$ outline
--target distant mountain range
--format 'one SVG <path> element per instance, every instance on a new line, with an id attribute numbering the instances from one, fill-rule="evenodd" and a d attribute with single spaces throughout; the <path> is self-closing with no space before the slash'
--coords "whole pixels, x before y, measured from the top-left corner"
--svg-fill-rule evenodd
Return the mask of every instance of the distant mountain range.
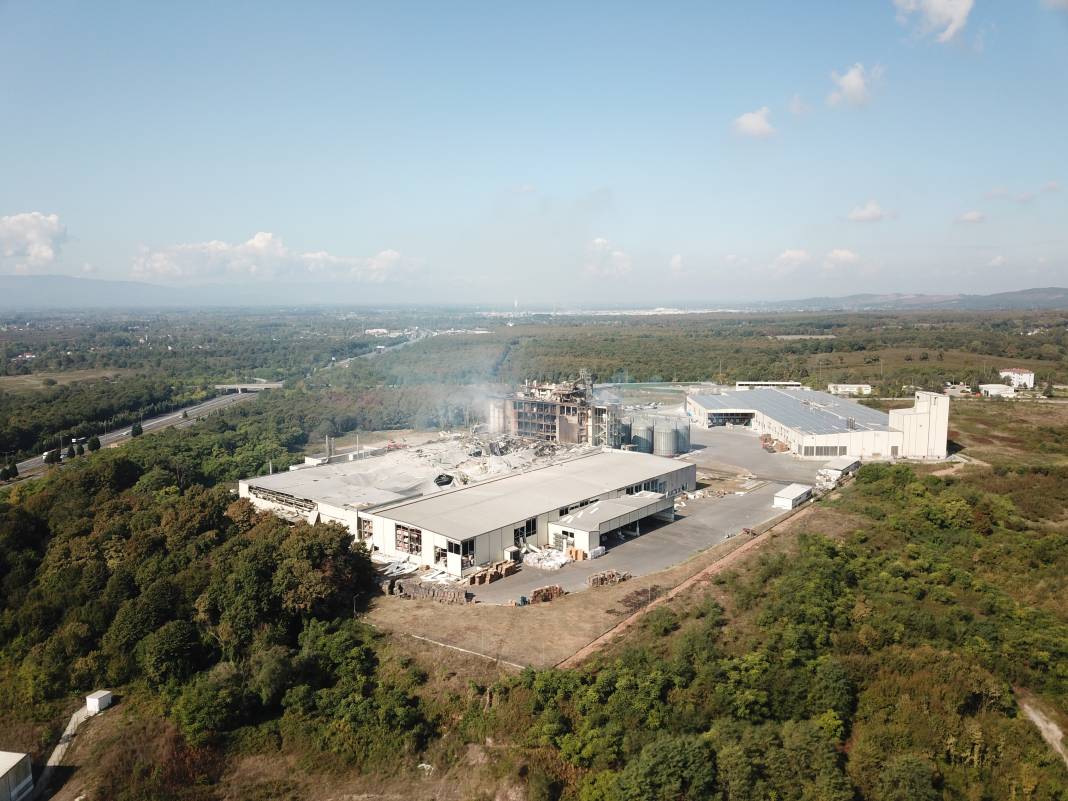
<path id="1" fill-rule="evenodd" d="M 0 309 L 6 312 L 42 310 L 267 307 L 370 305 L 364 289 L 351 285 L 255 283 L 241 284 L 199 285 L 179 288 L 129 281 L 114 281 L 55 275 L 40 276 L 0 276 Z M 986 295 L 954 294 L 858 294 L 840 297 L 816 297 L 804 299 L 734 305 L 736 309 L 748 311 L 891 311 L 952 310 L 968 311 L 991 310 L 1068 310 L 1068 287 L 1030 288 Z"/>
<path id="2" fill-rule="evenodd" d="M 818 297 L 761 304 L 761 308 L 771 308 L 785 310 L 827 311 L 902 310 L 1051 310 L 1068 309 L 1068 288 L 1060 287 L 1026 289 L 985 295 L 953 294 L 940 295 L 894 293 L 890 294 L 858 294 L 840 297 Z"/>

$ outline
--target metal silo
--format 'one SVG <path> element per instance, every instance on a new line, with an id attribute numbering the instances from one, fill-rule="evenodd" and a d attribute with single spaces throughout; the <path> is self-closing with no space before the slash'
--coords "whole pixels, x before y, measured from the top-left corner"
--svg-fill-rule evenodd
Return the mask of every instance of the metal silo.
<path id="1" fill-rule="evenodd" d="M 645 421 L 640 422 L 636 421 L 632 425 L 632 434 L 631 441 L 636 451 L 644 453 L 653 453 L 653 426 Z"/>
<path id="2" fill-rule="evenodd" d="M 653 455 L 668 457 L 676 456 L 677 438 L 676 431 L 674 425 L 661 423 L 654 428 L 653 447 Z"/>
<path id="3" fill-rule="evenodd" d="M 685 454 L 690 452 L 690 425 L 688 421 L 680 421 L 676 427 L 676 437 L 677 445 L 676 449 L 678 454 Z"/>

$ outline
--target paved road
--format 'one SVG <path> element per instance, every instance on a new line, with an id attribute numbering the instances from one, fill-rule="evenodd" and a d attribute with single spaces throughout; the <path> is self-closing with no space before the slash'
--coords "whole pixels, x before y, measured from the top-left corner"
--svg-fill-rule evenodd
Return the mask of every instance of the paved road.
<path id="1" fill-rule="evenodd" d="M 159 430 L 174 426 L 192 423 L 199 417 L 237 403 L 256 397 L 256 393 L 236 393 L 218 396 L 207 401 L 142 421 L 143 432 Z M 101 446 L 107 446 L 123 440 L 129 437 L 132 425 L 100 435 Z M 17 464 L 20 475 L 44 467 L 43 456 L 37 456 Z M 183 418 L 183 411 L 187 416 Z"/>
<path id="2" fill-rule="evenodd" d="M 773 496 L 784 484 L 770 482 L 746 494 L 687 501 L 676 521 L 652 527 L 652 521 L 643 522 L 643 534 L 610 547 L 607 553 L 599 559 L 573 562 L 554 572 L 524 566 L 515 574 L 490 584 L 467 588 L 480 602 L 502 604 L 523 595 L 529 596 L 534 588 L 558 583 L 569 593 L 587 589 L 586 581 L 587 575 L 611 568 L 629 572 L 636 576 L 648 575 L 677 565 L 736 534 L 744 527 L 758 527 L 785 513 L 771 505 Z"/>

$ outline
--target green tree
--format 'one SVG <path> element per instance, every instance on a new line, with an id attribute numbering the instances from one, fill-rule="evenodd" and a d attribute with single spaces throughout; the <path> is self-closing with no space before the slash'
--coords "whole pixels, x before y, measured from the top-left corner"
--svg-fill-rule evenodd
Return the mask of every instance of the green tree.
<path id="1" fill-rule="evenodd" d="M 81 456 L 85 454 L 85 448 L 83 444 L 78 443 L 75 450 L 77 456 Z"/>
<path id="2" fill-rule="evenodd" d="M 143 432 L 143 428 L 140 422 L 137 422 L 132 425 L 130 433 L 131 437 L 136 437 L 141 436 Z"/>
<path id="3" fill-rule="evenodd" d="M 915 754 L 905 753 L 892 756 L 879 774 L 875 798 L 879 801 L 937 801 L 942 798 L 941 792 L 935 787 L 936 771 L 929 761 Z"/>
<path id="4" fill-rule="evenodd" d="M 48 465 L 53 465 L 58 464 L 61 460 L 60 452 L 57 448 L 53 450 L 50 450 L 45 453 L 43 459 L 44 463 Z"/>
<path id="5" fill-rule="evenodd" d="M 95 436 L 90 437 L 87 443 L 87 448 L 89 452 L 95 452 L 101 449 L 101 443 L 99 437 L 94 435 Z"/>
<path id="6" fill-rule="evenodd" d="M 15 478 L 19 476 L 17 464 L 13 458 L 8 465 L 8 470 L 10 478 Z"/>
<path id="7" fill-rule="evenodd" d="M 664 736 L 647 745 L 636 758 L 631 760 L 619 775 L 619 801 L 702 801 L 711 797 L 716 789 L 716 765 L 715 754 L 705 740 L 698 736 L 684 735 L 680 736 Z"/>
<path id="8" fill-rule="evenodd" d="M 66 453 L 66 457 L 71 459 L 76 456 L 76 451 L 74 445 L 70 444 L 67 449 Z"/>
<path id="9" fill-rule="evenodd" d="M 144 675 L 155 684 L 163 684 L 172 679 L 182 679 L 189 675 L 195 667 L 200 647 L 199 637 L 195 626 L 187 620 L 176 620 L 167 623 L 144 638 L 140 646 L 141 650 L 140 662 Z"/>

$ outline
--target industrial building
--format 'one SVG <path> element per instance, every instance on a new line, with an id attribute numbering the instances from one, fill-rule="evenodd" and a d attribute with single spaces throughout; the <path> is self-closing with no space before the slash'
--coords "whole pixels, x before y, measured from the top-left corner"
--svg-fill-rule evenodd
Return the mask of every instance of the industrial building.
<path id="1" fill-rule="evenodd" d="M 33 789 L 32 764 L 28 754 L 14 752 L 0 751 L 0 801 L 20 801 L 31 796 Z"/>
<path id="2" fill-rule="evenodd" d="M 588 553 L 602 544 L 602 536 L 651 517 L 673 518 L 675 496 L 696 488 L 696 465 L 650 455 L 614 450 L 606 450 L 517 474 L 360 511 L 358 536 L 381 552 L 440 569 L 455 577 L 508 557 L 509 549 L 526 545 L 559 549 L 574 548 Z"/>
<path id="3" fill-rule="evenodd" d="M 1033 389 L 1035 385 L 1035 372 L 1026 369 L 1013 367 L 1000 370 L 998 375 L 1003 379 L 1007 379 L 1014 389 Z"/>
<path id="4" fill-rule="evenodd" d="M 673 517 L 675 495 L 696 489 L 696 465 L 643 453 L 607 449 L 575 448 L 560 457 L 530 457 L 533 448 L 501 456 L 467 457 L 472 443 L 459 440 L 363 460 L 335 462 L 239 481 L 239 494 L 258 508 L 295 521 L 338 522 L 382 555 L 444 570 L 456 578 L 508 557 L 513 545 L 577 549 L 587 554 L 601 545 L 604 536 L 623 528 L 636 529 L 644 519 Z"/>
<path id="5" fill-rule="evenodd" d="M 595 402 L 592 392 L 592 382 L 587 374 L 577 381 L 549 384 L 528 381 L 516 392 L 503 397 L 491 398 L 488 405 L 488 420 L 490 432 L 565 444 L 588 444 L 596 446 L 619 447 L 619 426 L 620 410 L 617 405 Z"/>
<path id="6" fill-rule="evenodd" d="M 949 398 L 935 393 L 916 392 L 913 408 L 892 410 L 889 414 L 828 393 L 805 389 L 763 387 L 740 391 L 687 396 L 686 413 L 699 425 L 706 427 L 729 426 L 748 428 L 801 458 L 825 459 L 841 456 L 871 458 L 944 459 L 947 453 Z"/>
<path id="7" fill-rule="evenodd" d="M 829 383 L 827 389 L 830 394 L 844 396 L 867 396 L 872 394 L 872 386 L 869 384 L 861 384 Z"/>

